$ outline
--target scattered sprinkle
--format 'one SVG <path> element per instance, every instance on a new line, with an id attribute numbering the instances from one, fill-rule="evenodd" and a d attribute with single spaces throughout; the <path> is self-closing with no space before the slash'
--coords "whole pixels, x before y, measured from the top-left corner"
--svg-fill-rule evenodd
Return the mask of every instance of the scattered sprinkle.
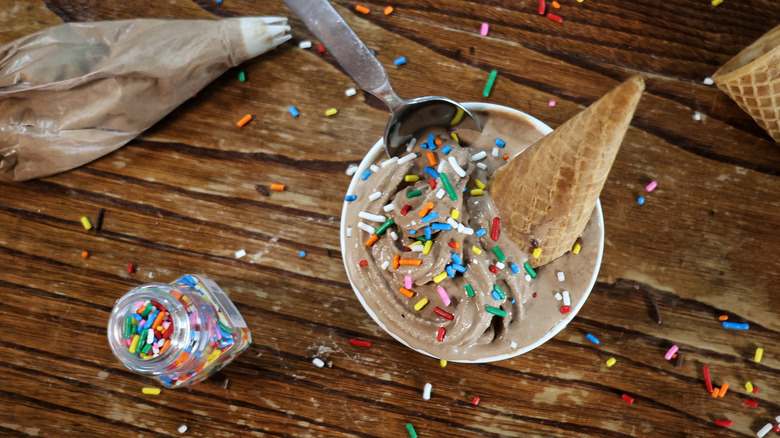
<path id="1" fill-rule="evenodd" d="M 238 127 L 242 127 L 245 125 L 252 119 L 252 115 L 251 114 L 247 114 L 239 120 L 236 124 Z"/>
<path id="2" fill-rule="evenodd" d="M 325 111 L 325 115 L 328 116 L 332 116 L 337 114 L 338 113 L 338 109 L 334 108 L 330 108 Z"/>
<path id="3" fill-rule="evenodd" d="M 80 219 L 80 221 L 85 230 L 89 230 L 92 229 L 92 225 L 88 217 L 84 216 L 83 215 Z"/>
<path id="4" fill-rule="evenodd" d="M 762 427 L 756 434 L 757 438 L 763 438 L 768 432 L 772 430 L 772 426 L 774 426 L 770 423 L 768 423 Z"/>
<path id="5" fill-rule="evenodd" d="M 731 420 L 727 420 L 719 419 L 715 421 L 716 425 L 721 426 L 727 427 L 732 425 L 733 423 L 733 421 Z"/>
<path id="6" fill-rule="evenodd" d="M 565 281 L 565 276 L 564 272 L 560 271 L 556 274 L 559 282 L 561 282 Z"/>
<path id="7" fill-rule="evenodd" d="M 345 197 L 345 201 L 347 202 L 351 202 L 357 199 L 357 196 L 355 195 L 346 195 Z"/>
<path id="8" fill-rule="evenodd" d="M 447 360 L 441 359 L 439 361 L 440 367 L 444 368 L 445 367 L 447 366 Z"/>
<path id="9" fill-rule="evenodd" d="M 325 47 L 320 43 L 319 42 L 317 48 L 319 53 L 322 54 L 325 52 Z"/>
<path id="10" fill-rule="evenodd" d="M 538 11 L 539 15 L 544 15 L 546 9 L 545 4 L 545 0 L 539 0 L 539 6 Z"/>
<path id="11" fill-rule="evenodd" d="M 285 186 L 284 184 L 272 183 L 274 184 L 270 184 L 269 188 L 273 191 L 283 191 L 285 190 Z"/>
<path id="12" fill-rule="evenodd" d="M 184 434 L 188 429 L 188 426 L 184 425 L 181 425 L 177 430 L 180 434 Z"/>
<path id="13" fill-rule="evenodd" d="M 702 119 L 702 114 L 698 111 L 694 113 L 693 118 L 696 121 L 701 121 Z"/>
<path id="14" fill-rule="evenodd" d="M 312 362 L 316 367 L 321 368 L 326 364 L 319 358 L 314 358 L 312 361 Z"/>
<path id="15" fill-rule="evenodd" d="M 291 105 L 288 109 L 289 113 L 294 117 L 298 117 L 299 116 L 299 112 L 296 107 L 292 106 Z"/>
<path id="16" fill-rule="evenodd" d="M 560 4 L 557 1 L 553 0 L 552 3 L 551 3 L 554 8 L 558 9 L 560 8 Z"/>
<path id="17" fill-rule="evenodd" d="M 711 380 L 709 371 L 708 366 L 706 366 L 706 365 L 702 367 L 703 375 L 705 381 L 705 385 L 708 392 L 711 393 L 713 392 L 713 388 Z"/>
<path id="18" fill-rule="evenodd" d="M 483 91 L 483 97 L 489 97 L 490 94 L 497 76 L 497 72 L 496 70 L 492 70 L 487 81 Z"/>
<path id="19" fill-rule="evenodd" d="M 648 192 L 652 192 L 657 186 L 658 185 L 656 181 L 651 181 L 646 187 L 646 191 Z"/>
<path id="20" fill-rule="evenodd" d="M 599 344 L 600 343 L 599 339 L 595 337 L 595 336 L 589 333 L 586 335 L 586 339 L 587 339 L 595 344 Z"/>
<path id="21" fill-rule="evenodd" d="M 552 13 L 548 13 L 546 16 L 550 19 L 558 23 L 562 23 L 563 21 L 562 17 Z"/>
<path id="22" fill-rule="evenodd" d="M 484 22 L 481 24 L 480 33 L 482 36 L 487 36 L 489 29 L 489 23 L 485 22 Z"/>
<path id="23" fill-rule="evenodd" d="M 89 257 L 89 253 L 87 251 L 83 251 L 81 254 L 81 256 L 83 259 L 87 259 Z"/>
<path id="24" fill-rule="evenodd" d="M 712 0 L 711 2 L 712 6 L 717 6 L 724 2 L 722 1 L 724 0 Z"/>
<path id="25" fill-rule="evenodd" d="M 356 95 L 357 93 L 356 89 L 352 87 L 345 89 L 345 94 L 348 98 L 349 97 Z"/>
<path id="26" fill-rule="evenodd" d="M 126 273 L 131 274 L 135 273 L 136 269 L 135 265 L 132 263 L 131 263 L 127 265 Z"/>
<path id="27" fill-rule="evenodd" d="M 406 58 L 404 57 L 400 57 L 394 60 L 394 64 L 397 66 L 405 65 L 407 62 Z"/>
<path id="28" fill-rule="evenodd" d="M 725 321 L 729 319 L 728 315 L 722 315 L 718 317 L 719 321 Z"/>
<path id="29" fill-rule="evenodd" d="M 142 388 L 142 394 L 153 395 L 158 395 L 162 392 L 160 388 L 152 387 L 146 387 Z"/>
<path id="30" fill-rule="evenodd" d="M 246 76 L 244 71 L 240 71 L 238 75 L 238 80 L 241 82 L 245 82 L 246 80 Z"/>
<path id="31" fill-rule="evenodd" d="M 407 423 L 406 426 L 408 432 L 411 438 L 418 438 L 418 435 L 417 435 L 413 426 L 411 423 Z"/>
<path id="32" fill-rule="evenodd" d="M 752 392 L 753 390 L 753 386 L 751 382 L 749 381 L 745 383 L 745 388 L 747 392 Z"/>
<path id="33" fill-rule="evenodd" d="M 757 401 L 753 400 L 746 400 L 745 399 L 744 404 L 753 407 L 757 407 L 758 403 Z"/>
<path id="34" fill-rule="evenodd" d="M 719 398 L 723 398 L 728 390 L 729 388 L 729 384 L 724 382 L 719 391 L 718 396 Z"/>
<path id="35" fill-rule="evenodd" d="M 432 386 L 432 384 L 430 383 L 426 383 L 424 386 L 423 392 L 423 396 L 422 396 L 424 400 L 429 400 L 431 396 Z"/>
<path id="36" fill-rule="evenodd" d="M 477 406 L 481 400 L 480 397 L 476 396 L 474 396 L 471 403 L 475 406 Z"/>
<path id="37" fill-rule="evenodd" d="M 759 348 L 756 349 L 754 357 L 754 362 L 759 363 L 761 362 L 763 355 L 764 349 L 759 347 Z"/>
<path id="38" fill-rule="evenodd" d="M 364 6 L 360 5 L 356 5 L 355 8 L 356 11 L 365 14 L 369 14 L 370 10 L 370 9 Z"/>
<path id="39" fill-rule="evenodd" d="M 727 321 L 723 321 L 721 325 L 725 328 L 739 330 L 748 330 L 749 328 L 749 324 L 745 323 L 736 323 Z"/>
<path id="40" fill-rule="evenodd" d="M 300 41 L 298 45 L 300 49 L 310 49 L 312 46 L 312 42 L 308 40 Z"/>
<path id="41" fill-rule="evenodd" d="M 299 253 L 299 257 L 303 258 L 304 257 L 306 256 L 306 252 L 304 251 L 300 251 Z"/>
<path id="42" fill-rule="evenodd" d="M 384 10 L 384 15 L 390 15 L 394 10 L 395 9 L 391 6 L 386 6 Z"/>
<path id="43" fill-rule="evenodd" d="M 643 205 L 645 202 L 645 198 L 640 196 L 640 197 L 637 198 L 637 202 L 639 205 Z"/>
<path id="44" fill-rule="evenodd" d="M 615 358 L 613 357 L 611 358 L 609 358 L 606 362 L 606 366 L 608 367 L 612 367 L 617 362 Z"/>
<path id="45" fill-rule="evenodd" d="M 630 404 L 633 404 L 634 400 L 633 398 L 624 393 L 625 394 L 622 394 L 621 398 L 625 401 Z"/>
<path id="46" fill-rule="evenodd" d="M 713 85 L 714 83 L 713 79 L 710 77 L 706 77 L 703 81 L 704 84 L 707 85 Z"/>
<path id="47" fill-rule="evenodd" d="M 234 255 L 235 257 L 235 258 L 239 259 L 243 257 L 247 254 L 245 250 L 243 249 L 242 249 L 235 251 Z"/>
<path id="48" fill-rule="evenodd" d="M 664 356 L 667 361 L 672 359 L 672 356 L 678 351 L 679 347 L 675 344 L 666 352 L 665 356 Z"/>
<path id="49" fill-rule="evenodd" d="M 556 101 L 552 100 L 550 100 L 548 104 L 549 104 L 550 107 L 555 107 L 556 105 Z"/>
<path id="50" fill-rule="evenodd" d="M 370 347 L 371 343 L 369 341 L 354 339 L 354 338 L 349 340 L 350 344 L 361 347 Z"/>

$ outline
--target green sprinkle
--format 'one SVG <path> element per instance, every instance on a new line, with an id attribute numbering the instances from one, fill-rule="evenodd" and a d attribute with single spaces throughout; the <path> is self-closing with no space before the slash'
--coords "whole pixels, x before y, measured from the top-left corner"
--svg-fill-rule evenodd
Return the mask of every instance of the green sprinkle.
<path id="1" fill-rule="evenodd" d="M 153 307 L 151 303 L 148 303 L 144 309 L 141 313 L 142 318 L 145 319 L 148 317 Z"/>
<path id="2" fill-rule="evenodd" d="M 489 96 L 496 78 L 497 76 L 497 72 L 496 70 L 492 70 L 485 86 L 483 93 L 483 97 L 487 97 Z"/>
<path id="3" fill-rule="evenodd" d="M 412 424 L 411 423 L 407 423 L 406 426 L 408 432 L 411 438 L 416 438 L 418 437 L 416 432 Z"/>
<path id="4" fill-rule="evenodd" d="M 491 314 L 501 317 L 506 317 L 507 314 L 506 311 L 490 306 L 486 306 L 486 311 Z"/>
<path id="5" fill-rule="evenodd" d="M 141 353 L 146 354 L 148 354 L 152 347 L 152 344 L 146 344 Z"/>
<path id="6" fill-rule="evenodd" d="M 139 342 L 137 346 L 136 351 L 141 351 L 145 344 L 146 344 L 147 334 L 148 329 L 146 329 L 139 333 L 140 337 Z"/>
<path id="7" fill-rule="evenodd" d="M 422 195 L 422 192 L 419 190 L 415 190 L 407 193 L 407 198 L 413 198 Z"/>
<path id="8" fill-rule="evenodd" d="M 394 220 L 390 219 L 389 219 L 381 225 L 376 231 L 375 234 L 380 235 L 384 234 L 389 227 L 394 224 Z"/>
<path id="9" fill-rule="evenodd" d="M 420 242 L 424 243 L 428 241 L 424 236 L 419 236 L 421 237 L 414 237 L 413 239 Z"/>
<path id="10" fill-rule="evenodd" d="M 494 246 L 493 251 L 497 257 L 499 261 L 500 262 L 504 262 L 506 259 L 506 257 L 498 246 Z"/>
<path id="11" fill-rule="evenodd" d="M 131 334 L 137 334 L 138 332 L 138 325 L 136 324 L 132 324 L 131 329 Z"/>
<path id="12" fill-rule="evenodd" d="M 442 173 L 439 174 L 440 178 L 444 187 L 448 194 L 451 200 L 457 200 L 457 195 L 452 186 L 446 174 Z"/>
<path id="13" fill-rule="evenodd" d="M 470 284 L 466 284 L 465 287 L 467 294 L 470 297 L 474 297 L 475 295 L 474 291 L 471 285 Z"/>
<path id="14" fill-rule="evenodd" d="M 124 326 L 123 335 L 124 339 L 128 339 L 131 337 L 132 331 L 132 317 L 130 316 L 126 316 L 124 320 Z"/>
<path id="15" fill-rule="evenodd" d="M 235 331 L 229 327 L 225 325 L 220 321 L 218 321 L 218 324 L 221 329 L 226 332 L 230 334 L 231 334 Z"/>
<path id="16" fill-rule="evenodd" d="M 524 262 L 524 267 L 527 273 L 533 278 L 535 278 L 537 274 L 536 273 L 534 269 L 532 268 L 528 262 L 526 262 L 525 264 Z"/>
<path id="17" fill-rule="evenodd" d="M 240 71 L 238 77 L 239 81 L 241 82 L 245 82 L 246 80 L 245 72 L 244 71 Z"/>
<path id="18" fill-rule="evenodd" d="M 495 283 L 493 288 L 495 292 L 496 291 L 501 298 L 501 299 L 505 299 L 506 297 L 506 295 L 500 287 L 496 284 Z"/>

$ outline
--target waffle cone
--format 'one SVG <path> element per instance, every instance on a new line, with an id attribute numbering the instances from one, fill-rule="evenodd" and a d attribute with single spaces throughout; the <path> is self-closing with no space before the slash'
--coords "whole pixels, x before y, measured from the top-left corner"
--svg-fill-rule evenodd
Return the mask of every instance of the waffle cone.
<path id="1" fill-rule="evenodd" d="M 764 129 L 776 142 L 780 142 L 780 24 L 725 63 L 712 77 L 719 88 L 728 95 Z"/>
<path id="2" fill-rule="evenodd" d="M 571 250 L 576 240 L 582 233 L 591 215 L 644 88 L 644 81 L 638 75 L 623 83 L 586 109 L 531 146 L 499 169 L 492 180 L 489 189 L 499 211 L 503 232 L 523 248 L 529 249 L 532 240 L 537 240 L 542 251 L 540 257 L 528 261 L 534 267 L 544 265 Z"/>

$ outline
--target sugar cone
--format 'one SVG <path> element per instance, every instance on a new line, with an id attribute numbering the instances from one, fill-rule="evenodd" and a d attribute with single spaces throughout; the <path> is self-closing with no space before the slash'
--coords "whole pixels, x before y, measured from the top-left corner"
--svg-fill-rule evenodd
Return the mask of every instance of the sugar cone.
<path id="1" fill-rule="evenodd" d="M 644 88 L 644 81 L 638 75 L 623 83 L 586 109 L 537 142 L 498 170 L 491 182 L 489 189 L 499 211 L 503 232 L 524 248 L 528 248 L 532 240 L 538 241 L 541 252 L 540 257 L 528 261 L 534 267 L 544 265 L 571 250 L 576 240 L 582 233 L 591 215 Z"/>
<path id="2" fill-rule="evenodd" d="M 764 129 L 776 142 L 780 142 L 780 24 L 746 48 L 726 63 L 714 74 L 712 78 L 719 88 L 728 95 Z"/>

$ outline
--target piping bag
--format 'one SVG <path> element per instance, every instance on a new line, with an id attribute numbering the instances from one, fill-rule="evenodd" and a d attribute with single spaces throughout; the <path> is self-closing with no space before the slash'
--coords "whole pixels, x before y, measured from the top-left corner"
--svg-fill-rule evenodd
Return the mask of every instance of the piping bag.
<path id="1" fill-rule="evenodd" d="M 83 23 L 68 23 L 45 29 L 0 47 L 0 179 L 20 181 L 47 176 L 77 167 L 116 150 L 140 134 L 230 68 L 271 49 L 291 38 L 286 17 L 242 17 L 219 20 L 178 20 L 144 19 Z"/>

